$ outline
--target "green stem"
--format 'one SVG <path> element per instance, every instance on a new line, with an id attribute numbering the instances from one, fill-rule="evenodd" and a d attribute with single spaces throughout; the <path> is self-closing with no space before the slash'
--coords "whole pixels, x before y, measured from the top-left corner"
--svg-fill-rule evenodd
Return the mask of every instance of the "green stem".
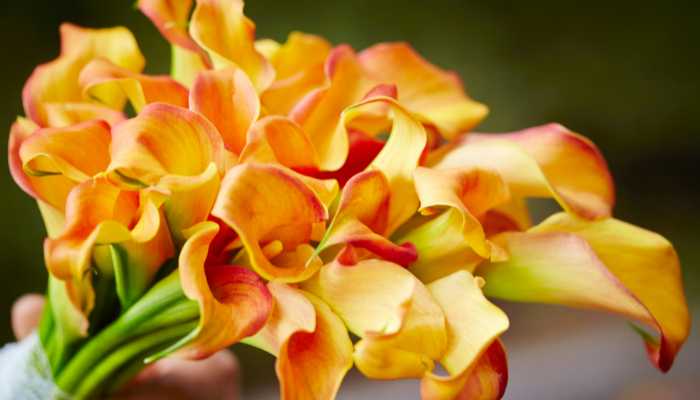
<path id="1" fill-rule="evenodd" d="M 188 322 L 166 328 L 141 337 L 117 349 L 95 367 L 88 371 L 86 376 L 84 375 L 76 389 L 71 392 L 77 399 L 83 399 L 97 394 L 101 388 L 115 372 L 122 368 L 128 363 L 138 356 L 151 351 L 155 351 L 174 342 L 191 331 L 196 327 L 197 320 Z"/>
<path id="2" fill-rule="evenodd" d="M 124 314 L 84 344 L 68 363 L 63 370 L 56 372 L 56 384 L 63 390 L 71 394 L 84 378 L 85 374 L 90 371 L 103 360 L 106 354 L 122 350 L 119 346 L 141 336 L 168 326 L 197 318 L 198 310 L 195 303 L 185 298 L 181 288 L 178 274 L 175 272 L 160 281 L 152 288 Z"/>

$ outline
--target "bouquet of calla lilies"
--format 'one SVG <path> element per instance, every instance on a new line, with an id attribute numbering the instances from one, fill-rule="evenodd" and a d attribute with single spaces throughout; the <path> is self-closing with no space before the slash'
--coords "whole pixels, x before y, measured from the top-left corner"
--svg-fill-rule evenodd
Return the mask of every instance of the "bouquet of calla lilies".
<path id="1" fill-rule="evenodd" d="M 9 141 L 9 168 L 17 184 L 37 202 L 48 233 L 43 248 L 48 275 L 47 301 L 31 359 L 38 376 L 44 359 L 51 384 L 38 398 L 93 398 L 111 394 L 151 363 L 164 357 L 204 358 L 239 341 L 274 355 L 282 399 L 334 399 L 348 370 L 353 366 L 370 379 L 419 379 L 422 399 L 500 399 L 508 377 L 506 353 L 500 337 L 509 327 L 508 317 L 489 298 L 610 311 L 634 323 L 654 367 L 667 372 L 687 337 L 690 323 L 677 255 L 666 238 L 613 218 L 614 186 L 604 158 L 592 142 L 560 125 L 550 124 L 502 134 L 470 133 L 489 109 L 466 95 L 459 77 L 426 61 L 406 43 L 382 43 L 357 52 L 347 45 L 334 46 L 321 37 L 293 31 L 284 43 L 255 38 L 255 25 L 243 14 L 243 0 L 140 0 L 137 5 L 172 45 L 172 69 L 170 75 L 143 75 L 145 60 L 132 34 L 125 28 L 92 29 L 63 24 L 60 57 L 36 68 L 21 93 L 25 112 L 12 126 Z M 526 205 L 529 198 L 552 198 L 563 210 L 539 222 L 532 222 Z"/>

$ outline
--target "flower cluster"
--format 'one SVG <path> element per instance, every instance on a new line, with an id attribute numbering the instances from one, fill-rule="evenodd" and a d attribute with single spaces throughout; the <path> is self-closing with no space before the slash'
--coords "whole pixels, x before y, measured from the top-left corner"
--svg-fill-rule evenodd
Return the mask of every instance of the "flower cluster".
<path id="1" fill-rule="evenodd" d="M 10 168 L 16 183 L 37 200 L 49 233 L 43 249 L 50 278 L 51 321 L 63 344 L 78 343 L 104 325 L 104 291 L 117 293 L 117 314 L 132 312 L 147 291 L 169 271 L 186 298 L 196 303 L 196 324 L 177 330 L 152 359 L 174 352 L 182 357 L 203 358 L 240 340 L 274 354 L 283 399 L 333 399 L 345 374 L 354 365 L 370 379 L 419 378 L 424 399 L 496 399 L 502 397 L 507 380 L 506 355 L 499 337 L 508 327 L 508 317 L 485 297 L 605 310 L 652 327 L 659 335 L 643 334 L 651 361 L 666 372 L 688 334 L 689 322 L 677 257 L 670 243 L 659 235 L 612 218 L 614 185 L 602 155 L 589 140 L 556 123 L 503 134 L 468 133 L 487 115 L 487 107 L 467 97 L 458 77 L 427 62 L 405 43 L 383 43 L 358 52 L 346 45 L 333 46 L 321 37 L 294 31 L 284 43 L 255 38 L 254 24 L 244 16 L 242 0 L 142 0 L 137 4 L 173 46 L 172 74 L 165 76 L 142 75 L 145 60 L 131 34 L 125 28 L 93 29 L 62 25 L 60 57 L 35 69 L 22 92 L 26 117 L 18 118 L 10 133 Z M 564 210 L 533 226 L 526 203 L 527 198 L 552 198 Z M 67 391 L 75 391 L 74 377 L 57 380 Z M 57 369 L 67 361 L 57 355 L 52 365 Z M 113 285 L 104 290 L 103 276 Z M 447 374 L 436 373 L 438 363 Z"/>

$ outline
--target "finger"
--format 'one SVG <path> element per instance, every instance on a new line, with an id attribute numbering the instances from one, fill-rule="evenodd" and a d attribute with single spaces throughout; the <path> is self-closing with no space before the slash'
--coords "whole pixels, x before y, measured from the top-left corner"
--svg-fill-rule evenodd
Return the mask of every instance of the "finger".
<path id="1" fill-rule="evenodd" d="M 198 361 L 183 360 L 175 358 L 168 358 L 160 361 L 140 374 L 121 394 L 119 398 L 131 400 L 144 399 L 190 399 L 237 400 L 239 391 L 239 366 L 236 358 L 229 350 L 223 350 L 207 359 Z"/>
<path id="2" fill-rule="evenodd" d="M 38 326 L 41 316 L 44 304 L 44 297 L 38 294 L 26 294 L 17 299 L 12 308 L 12 315 L 11 320 L 13 332 L 18 339 L 22 339 L 30 334 Z"/>

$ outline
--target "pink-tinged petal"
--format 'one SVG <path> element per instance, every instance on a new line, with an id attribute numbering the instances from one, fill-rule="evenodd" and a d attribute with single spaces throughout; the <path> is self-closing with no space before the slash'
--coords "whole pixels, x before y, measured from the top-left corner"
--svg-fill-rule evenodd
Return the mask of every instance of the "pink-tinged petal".
<path id="1" fill-rule="evenodd" d="M 122 109 L 127 97 L 138 114 L 147 104 L 158 102 L 183 107 L 188 107 L 188 90 L 183 86 L 168 76 L 152 76 L 140 74 L 118 66 L 104 59 L 98 59 L 89 63 L 82 71 L 79 78 L 79 82 L 86 96 L 96 100 L 114 109 Z"/>
<path id="2" fill-rule="evenodd" d="M 35 123 L 27 119 L 22 118 L 18 118 L 12 126 L 9 137 L 8 150 L 8 159 L 10 172 L 16 184 L 27 194 L 45 204 L 52 210 L 57 210 L 56 213 L 62 213 L 65 207 L 65 202 L 68 194 L 75 184 L 75 182 L 62 175 L 50 175 L 39 177 L 29 175 L 25 172 L 20 154 L 20 149 L 23 143 L 39 128 Z"/>
<path id="3" fill-rule="evenodd" d="M 190 34 L 197 43 L 208 52 L 216 69 L 235 66 L 243 70 L 250 78 L 257 90 L 261 91 L 268 87 L 274 79 L 275 72 L 272 66 L 255 48 L 255 24 L 243 14 L 244 5 L 242 0 L 197 0 L 190 24 Z"/>
<path id="4" fill-rule="evenodd" d="M 110 179 L 123 187 L 138 188 L 150 186 L 165 193 L 168 197 L 163 206 L 172 232 L 178 242 L 183 240 L 182 230 L 206 220 L 208 216 L 219 188 L 220 172 L 224 170 L 224 148 L 222 140 L 216 128 L 205 118 L 184 108 L 158 103 L 147 106 L 138 116 L 116 126 L 113 130 L 113 140 L 111 148 L 111 162 L 108 169 Z"/>
<path id="5" fill-rule="evenodd" d="M 388 216 L 391 195 L 389 183 L 381 171 L 363 171 L 349 180 L 342 192 L 337 210 L 332 223 L 318 247 L 318 252 L 340 245 L 348 245 L 366 250 L 386 260 L 405 266 L 409 265 L 417 259 L 415 248 L 409 243 L 402 245 L 396 244 L 381 235 L 387 230 Z"/>
<path id="6" fill-rule="evenodd" d="M 553 197 L 565 210 L 590 219 L 609 217 L 614 201 L 614 189 L 611 177 L 604 159 L 593 143 L 558 124 L 549 124 L 509 134 L 478 135 L 474 134 L 465 136 L 450 146 L 451 150 L 434 165 L 438 168 L 462 168 L 479 167 L 491 169 L 500 173 L 508 184 L 514 197 Z M 576 175 L 569 172 L 577 171 Z"/>
<path id="7" fill-rule="evenodd" d="M 298 246 L 308 243 L 311 238 L 314 225 L 326 221 L 328 217 L 327 210 L 315 192 L 294 173 L 279 166 L 254 163 L 244 163 L 231 168 L 223 179 L 220 192 L 211 214 L 224 222 L 236 231 L 253 268 L 266 279 L 277 279 L 285 281 L 299 281 L 307 278 L 317 270 L 317 263 L 308 264 L 301 262 L 295 265 L 280 266 L 275 263 L 276 254 L 269 257 L 264 252 L 264 246 L 277 242 L 283 252 L 295 252 Z"/>
<path id="8" fill-rule="evenodd" d="M 213 71 L 203 71 L 197 77 L 192 87 L 190 97 L 191 109 L 207 117 L 217 128 L 223 139 L 226 148 L 236 154 L 240 154 L 245 145 L 249 130 L 260 114 L 260 102 L 253 84 L 245 73 L 239 69 L 225 69 Z"/>
<path id="9" fill-rule="evenodd" d="M 172 58 L 171 75 L 179 82 L 190 87 L 198 73 L 210 67 L 210 61 L 204 50 L 192 39 L 188 31 L 189 20 L 193 4 L 193 0 L 139 0 L 137 6 L 153 23 L 160 32 L 171 43 Z"/>
<path id="10" fill-rule="evenodd" d="M 382 171 L 389 183 L 392 200 L 389 205 L 388 218 L 385 234 L 389 235 L 414 214 L 418 208 L 419 200 L 414 187 L 413 174 L 419 163 L 427 142 L 425 129 L 413 115 L 394 100 L 388 97 L 379 97 L 366 100 L 348 109 L 343 112 L 343 121 L 347 124 L 356 117 L 362 115 L 362 106 L 367 105 L 374 105 L 381 104 L 390 107 L 393 123 L 389 137 L 384 146 L 367 169 Z"/>
<path id="11" fill-rule="evenodd" d="M 218 231 L 218 225 L 212 222 L 204 222 L 189 229 L 186 234 L 188 238 L 179 256 L 179 275 L 185 295 L 189 298 L 198 302 L 200 310 L 200 320 L 197 328 L 173 348 L 184 345 L 179 354 L 184 357 L 196 359 L 205 358 L 218 351 L 258 332 L 264 325 L 272 309 L 272 297 L 264 282 L 257 274 L 243 267 L 228 265 L 205 266 L 210 246 Z"/>
<path id="12" fill-rule="evenodd" d="M 358 56 L 359 62 L 370 78 L 377 82 L 397 85 L 399 100 L 407 109 L 420 115 L 430 123 L 434 124 L 445 137 L 451 138 L 476 126 L 488 113 L 487 107 L 469 98 L 464 92 L 461 82 L 454 72 L 445 71 L 429 63 L 405 43 L 382 43 L 364 50 Z"/>
<path id="13" fill-rule="evenodd" d="M 422 398 L 433 400 L 445 399 L 500 398 L 496 396 L 467 396 L 467 393 L 479 387 L 471 382 L 483 362 L 482 358 L 487 357 L 491 347 L 500 335 L 506 331 L 509 325 L 508 319 L 504 312 L 485 298 L 477 281 L 471 274 L 465 271 L 460 271 L 430 283 L 428 288 L 433 297 L 440 305 L 445 314 L 447 326 L 448 340 L 447 350 L 440 360 L 441 364 L 450 375 L 440 376 L 432 373 L 426 374 L 421 383 Z M 501 385 L 485 385 L 486 390 Z"/>
<path id="14" fill-rule="evenodd" d="M 287 115 L 300 100 L 312 90 L 324 85 L 326 78 L 324 71 L 325 61 L 331 49 L 330 43 L 319 36 L 297 32 L 291 32 L 288 37 L 287 42 L 275 49 L 268 57 L 276 72 L 276 81 L 262 93 L 262 101 L 268 114 Z"/>
<path id="15" fill-rule="evenodd" d="M 19 150 L 24 170 L 27 174 L 38 177 L 49 175 L 62 175 L 75 182 L 82 182 L 104 171 L 110 163 L 109 149 L 111 137 L 109 124 L 99 120 L 91 121 L 64 128 L 47 128 L 39 129 L 23 141 Z"/>
<path id="16" fill-rule="evenodd" d="M 201 50 L 192 39 L 187 31 L 188 23 L 193 4 L 193 0 L 138 0 L 137 5 L 140 11 L 149 18 L 160 32 L 170 43 L 194 52 Z"/>
<path id="17" fill-rule="evenodd" d="M 25 85 L 23 92 L 23 103 L 26 115 L 41 126 L 47 126 L 49 122 L 46 107 L 48 103 L 79 102 L 84 101 L 83 94 L 78 81 L 80 73 L 85 65 L 95 58 L 105 58 L 119 66 L 135 72 L 141 71 L 145 62 L 133 36 L 127 29 L 121 27 L 105 29 L 93 29 L 83 28 L 64 23 L 61 27 L 61 55 L 55 60 L 37 67 Z"/>
<path id="18" fill-rule="evenodd" d="M 325 303 L 311 294 L 302 292 L 307 299 L 313 304 L 316 312 L 316 323 L 314 332 L 297 331 L 288 339 L 279 352 L 276 370 L 281 385 L 281 400 L 328 399 L 334 399 L 347 372 L 353 366 L 352 351 L 352 343 L 343 322 L 331 310 Z"/>
<path id="19" fill-rule="evenodd" d="M 98 244 L 107 244 L 124 242 L 132 238 L 127 227 L 132 225 L 138 206 L 138 198 L 135 192 L 123 192 L 102 178 L 85 181 L 71 190 L 66 202 L 66 225 L 64 230 L 58 237 L 46 239 L 44 245 L 45 264 L 53 276 L 66 282 L 69 297 L 74 306 L 87 316 L 94 306 L 94 292 L 90 273 L 93 247 Z"/>
<path id="20" fill-rule="evenodd" d="M 370 378 L 385 379 L 420 377 L 427 371 L 432 370 L 433 361 L 441 357 L 447 345 L 444 314 L 425 287 L 403 267 L 389 262 L 378 260 L 364 260 L 350 266 L 334 262 L 323 267 L 315 277 L 305 283 L 303 287 L 321 298 L 343 319 L 349 330 L 362 338 L 356 345 L 354 357 L 357 368 Z"/>
<path id="21" fill-rule="evenodd" d="M 281 398 L 289 400 L 322 399 L 334 399 L 345 375 L 352 366 L 352 343 L 343 322 L 337 317 L 325 303 L 312 294 L 281 283 L 271 282 L 267 285 L 275 301 L 275 305 L 265 327 L 255 336 L 245 342 L 269 352 L 277 357 L 276 370 L 280 384 Z"/>
<path id="22" fill-rule="evenodd" d="M 247 143 L 239 158 L 241 162 L 250 161 L 276 163 L 301 171 L 318 168 L 318 156 L 312 142 L 300 126 L 288 118 L 277 116 L 267 116 L 256 122 L 249 134 Z"/>
<path id="23" fill-rule="evenodd" d="M 319 155 L 319 169 L 325 171 L 335 171 L 342 167 L 346 160 L 348 149 L 348 136 L 346 130 L 341 122 L 341 113 L 348 107 L 361 99 L 371 86 L 364 78 L 354 52 L 349 46 L 343 45 L 332 50 L 326 61 L 325 67 L 328 83 L 324 86 L 313 91 L 303 98 L 290 113 L 290 117 L 298 123 L 311 139 Z"/>
<path id="24" fill-rule="evenodd" d="M 607 219 L 591 222 L 561 212 L 525 233 L 507 233 L 494 238 L 510 253 L 507 261 L 480 266 L 477 272 L 486 278 L 485 294 L 512 300 L 563 304 L 576 307 L 590 308 L 613 312 L 648 325 L 660 332 L 661 338 L 657 343 L 649 334 L 645 337 L 651 360 L 664 372 L 671 367 L 674 357 L 688 336 L 690 321 L 682 285 L 678 258 L 671 244 L 659 235 L 614 219 Z"/>

